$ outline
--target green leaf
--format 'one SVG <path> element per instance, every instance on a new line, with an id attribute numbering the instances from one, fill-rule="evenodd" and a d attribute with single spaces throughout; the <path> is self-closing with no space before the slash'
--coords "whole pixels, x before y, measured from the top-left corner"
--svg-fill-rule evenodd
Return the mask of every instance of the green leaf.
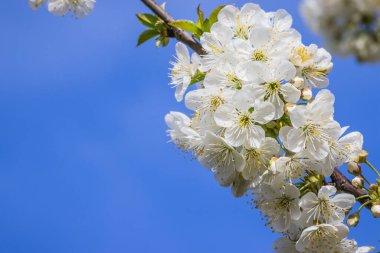
<path id="1" fill-rule="evenodd" d="M 203 29 L 202 27 L 203 32 L 210 32 L 210 28 L 211 28 L 210 24 L 210 20 L 208 19 L 206 19 L 203 24 Z"/>
<path id="2" fill-rule="evenodd" d="M 156 43 L 156 47 L 158 48 L 159 46 L 166 47 L 169 43 L 169 38 L 160 36 L 160 37 L 157 38 Z"/>
<path id="3" fill-rule="evenodd" d="M 218 15 L 221 9 L 222 10 L 225 6 L 226 5 L 222 5 L 220 6 L 219 6 L 213 10 L 213 11 L 210 15 L 209 19 L 210 25 L 209 23 L 210 27 L 214 24 L 214 23 L 218 21 Z"/>
<path id="4" fill-rule="evenodd" d="M 202 34 L 202 30 L 197 27 L 192 21 L 188 20 L 177 20 L 168 24 L 171 26 L 176 27 L 177 27 L 195 34 Z"/>
<path id="5" fill-rule="evenodd" d="M 190 86 L 200 82 L 204 80 L 206 75 L 206 72 L 200 72 L 198 69 L 197 71 L 194 76 L 193 76 L 189 85 Z"/>
<path id="6" fill-rule="evenodd" d="M 203 26 L 204 18 L 204 12 L 201 10 L 200 5 L 201 7 L 200 3 L 197 8 L 198 18 L 198 19 L 196 23 L 196 25 L 200 28 L 204 27 Z"/>
<path id="7" fill-rule="evenodd" d="M 140 22 L 144 25 L 151 28 L 156 28 L 156 24 L 160 19 L 158 17 L 151 14 L 138 14 L 136 15 Z"/>
<path id="8" fill-rule="evenodd" d="M 151 39 L 156 36 L 159 35 L 159 32 L 155 30 L 150 29 L 148 30 L 147 30 L 141 33 L 140 37 L 139 35 L 137 46 L 139 46 L 150 39 Z"/>

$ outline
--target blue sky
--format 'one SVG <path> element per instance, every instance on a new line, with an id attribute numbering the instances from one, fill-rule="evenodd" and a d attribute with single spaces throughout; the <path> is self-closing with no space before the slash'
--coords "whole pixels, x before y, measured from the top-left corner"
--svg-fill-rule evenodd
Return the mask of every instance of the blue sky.
<path id="1" fill-rule="evenodd" d="M 272 252 L 272 242 L 277 236 L 264 227 L 258 212 L 245 203 L 248 199 L 234 199 L 228 189 L 221 189 L 207 170 L 169 144 L 165 131 L 164 115 L 171 110 L 184 110 L 184 105 L 175 101 L 173 91 L 167 84 L 169 63 L 174 52 L 174 42 L 164 49 L 156 49 L 152 42 L 136 48 L 136 39 L 143 29 L 133 14 L 147 11 L 140 1 L 115 0 L 98 2 L 94 11 L 88 18 L 78 20 L 71 17 L 54 17 L 43 8 L 35 12 L 31 11 L 25 1 L 4 1 L 0 18 L 0 231 L 0 252 L 11 253 L 36 252 L 40 253 L 125 252 Z M 379 64 L 359 65 L 351 58 L 334 57 L 334 69 L 330 76 L 331 84 L 330 88 L 336 95 L 336 118 L 344 125 L 350 125 L 352 130 L 361 131 L 365 137 L 365 149 L 370 152 L 370 161 L 380 166 L 380 155 L 378 130 L 380 107 L 377 99 L 380 91 Z M 321 44 L 321 40 L 310 32 L 299 16 L 298 1 L 256 0 L 267 11 L 285 8 L 294 16 L 294 25 L 303 34 L 304 42 Z M 200 2 L 207 13 L 215 6 L 231 2 L 218 0 L 208 1 L 191 0 L 181 1 L 167 0 L 167 9 L 177 18 L 195 19 L 195 8 Z M 380 223 L 364 211 L 360 226 L 352 230 L 352 236 L 362 244 L 378 244 Z M 234 0 L 239 7 L 246 2 Z"/>

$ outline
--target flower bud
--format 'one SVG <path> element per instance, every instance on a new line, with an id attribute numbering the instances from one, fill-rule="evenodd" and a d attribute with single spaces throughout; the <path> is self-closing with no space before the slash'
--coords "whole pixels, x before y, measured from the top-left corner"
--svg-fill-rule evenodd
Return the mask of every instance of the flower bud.
<path id="1" fill-rule="evenodd" d="M 364 182 L 363 178 L 362 178 L 358 176 L 357 176 L 353 179 L 352 180 L 352 184 L 357 188 L 362 188 L 364 184 Z"/>
<path id="2" fill-rule="evenodd" d="M 360 216 L 359 213 L 352 213 L 354 214 L 349 215 L 346 222 L 349 227 L 356 227 L 358 224 L 360 220 Z"/>
<path id="3" fill-rule="evenodd" d="M 360 164 L 359 164 L 355 162 L 349 162 L 348 165 L 348 172 L 353 175 L 357 176 L 361 174 L 362 172 L 362 170 Z"/>
<path id="4" fill-rule="evenodd" d="M 29 5 L 32 10 L 35 10 L 41 6 L 45 1 L 46 0 L 29 0 Z"/>
<path id="5" fill-rule="evenodd" d="M 294 77 L 296 78 L 292 79 L 290 83 L 292 84 L 297 88 L 298 88 L 302 87 L 305 82 L 305 80 L 303 78 L 299 77 Z"/>
<path id="6" fill-rule="evenodd" d="M 378 186 L 375 184 L 371 184 L 369 188 L 371 190 L 369 191 L 377 192 L 378 190 Z"/>
<path id="7" fill-rule="evenodd" d="M 359 155 L 359 163 L 365 163 L 367 160 L 368 152 L 364 150 L 363 149 Z"/>
<path id="8" fill-rule="evenodd" d="M 375 218 L 380 218 L 380 203 L 376 203 L 372 205 L 371 210 L 372 213 Z"/>
<path id="9" fill-rule="evenodd" d="M 289 114 L 296 106 L 295 104 L 291 103 L 286 103 L 285 106 L 284 110 L 286 114 Z"/>
<path id="10" fill-rule="evenodd" d="M 312 95 L 312 90 L 309 88 L 304 88 L 303 90 L 302 88 L 301 94 L 301 98 L 302 100 L 306 100 L 306 101 L 311 99 L 313 94 Z"/>

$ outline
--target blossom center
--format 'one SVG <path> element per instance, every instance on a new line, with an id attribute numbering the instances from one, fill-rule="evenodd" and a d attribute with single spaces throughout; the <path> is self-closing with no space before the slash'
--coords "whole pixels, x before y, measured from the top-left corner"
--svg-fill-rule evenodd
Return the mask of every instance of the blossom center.
<path id="1" fill-rule="evenodd" d="M 239 122 L 239 127 L 242 128 L 246 128 L 251 124 L 252 120 L 251 116 L 247 113 L 240 115 Z"/>
<path id="2" fill-rule="evenodd" d="M 219 96 L 212 96 L 210 99 L 210 104 L 213 111 L 216 111 L 220 105 L 224 103 L 224 100 Z"/>
<path id="3" fill-rule="evenodd" d="M 309 51 L 306 47 L 299 47 L 296 52 L 297 52 L 297 55 L 299 55 L 302 61 L 302 63 L 303 63 L 311 59 L 313 55 Z"/>
<path id="4" fill-rule="evenodd" d="M 252 54 L 252 60 L 256 61 L 260 61 L 264 62 L 269 60 L 268 59 L 265 54 L 263 50 L 254 50 L 254 52 Z"/>
<path id="5" fill-rule="evenodd" d="M 231 86 L 237 89 L 241 89 L 243 85 L 243 84 L 242 80 L 237 77 L 236 75 L 229 73 L 226 74 L 226 75 L 230 83 L 229 87 L 230 86 Z"/>

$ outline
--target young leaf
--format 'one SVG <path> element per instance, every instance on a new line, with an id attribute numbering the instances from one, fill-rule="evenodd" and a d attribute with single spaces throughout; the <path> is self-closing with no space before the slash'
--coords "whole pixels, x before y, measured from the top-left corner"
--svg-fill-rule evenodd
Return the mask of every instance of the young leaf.
<path id="1" fill-rule="evenodd" d="M 139 20 L 142 24 L 146 26 L 154 29 L 156 27 L 156 23 L 160 20 L 158 17 L 151 14 L 138 14 L 136 15 Z"/>
<path id="2" fill-rule="evenodd" d="M 206 75 L 206 72 L 200 72 L 198 69 L 197 71 L 194 76 L 193 76 L 189 85 L 191 86 L 192 85 L 200 82 L 204 80 Z"/>
<path id="3" fill-rule="evenodd" d="M 161 37 L 161 36 L 157 38 L 156 41 L 156 47 L 158 48 L 159 46 L 166 47 L 169 43 L 169 38 L 165 37 Z"/>
<path id="4" fill-rule="evenodd" d="M 168 24 L 171 26 L 176 27 L 177 27 L 195 34 L 202 34 L 202 30 L 197 27 L 192 21 L 188 20 L 177 20 Z"/>
<path id="5" fill-rule="evenodd" d="M 200 5 L 201 7 L 200 3 L 197 8 L 198 18 L 198 19 L 196 23 L 199 28 L 203 28 L 202 27 L 204 20 L 204 12 L 201 10 Z"/>
<path id="6" fill-rule="evenodd" d="M 159 33 L 159 32 L 155 30 L 150 29 L 148 30 L 147 30 L 141 33 L 140 37 L 139 35 L 137 46 L 139 46 L 150 39 L 160 34 Z"/>
<path id="7" fill-rule="evenodd" d="M 209 22 L 210 27 L 216 22 L 218 21 L 218 15 L 221 9 L 222 10 L 225 6 L 226 5 L 223 5 L 219 6 L 213 10 L 213 11 L 210 15 L 209 20 L 210 24 Z"/>

